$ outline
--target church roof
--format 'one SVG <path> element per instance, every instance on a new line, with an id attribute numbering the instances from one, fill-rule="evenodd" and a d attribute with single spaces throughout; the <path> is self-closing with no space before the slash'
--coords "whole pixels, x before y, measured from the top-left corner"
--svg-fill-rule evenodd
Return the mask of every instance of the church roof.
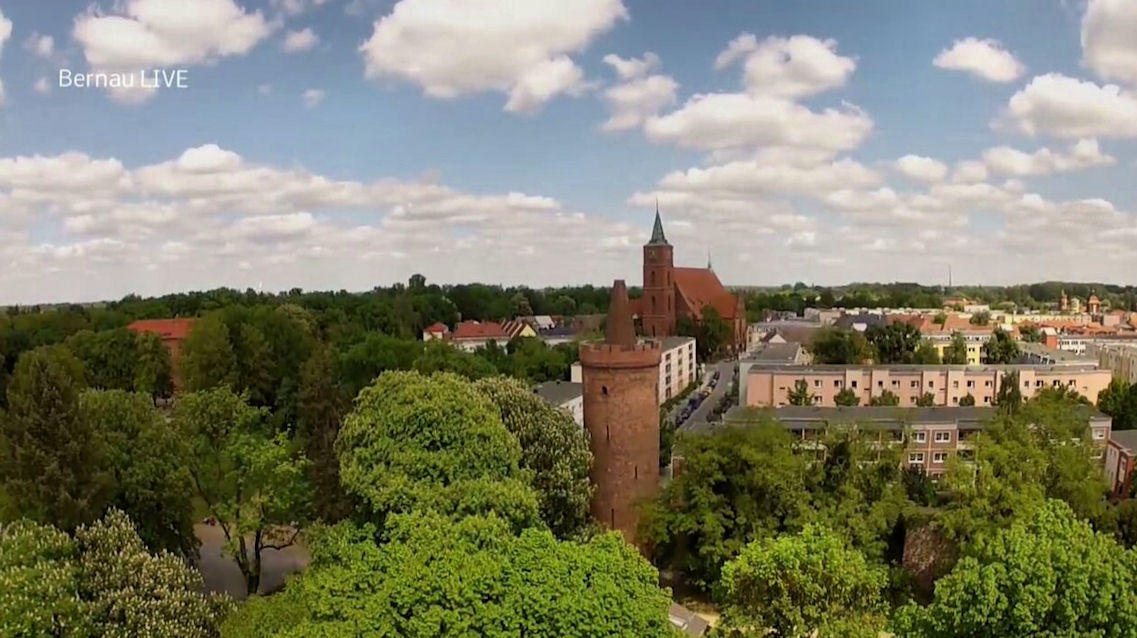
<path id="1" fill-rule="evenodd" d="M 723 319 L 729 320 L 736 317 L 738 300 L 734 295 L 727 291 L 715 273 L 711 269 L 695 268 L 675 268 L 673 272 L 676 291 L 697 317 L 701 318 L 702 309 L 706 306 L 712 306 Z"/>
<path id="2" fill-rule="evenodd" d="M 662 244 L 665 245 L 668 244 L 664 233 L 661 219 L 657 208 L 654 222 L 653 229 L 650 241 L 649 240 L 648 245 L 658 245 Z"/>

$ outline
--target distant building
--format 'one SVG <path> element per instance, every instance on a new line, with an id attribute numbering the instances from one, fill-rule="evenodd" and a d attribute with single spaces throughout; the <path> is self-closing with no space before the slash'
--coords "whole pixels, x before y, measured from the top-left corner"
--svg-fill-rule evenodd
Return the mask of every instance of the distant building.
<path id="1" fill-rule="evenodd" d="M 902 465 L 909 467 L 922 467 L 933 478 L 942 475 L 950 458 L 956 454 L 968 459 L 973 452 L 972 438 L 996 416 L 996 409 L 989 407 L 941 407 L 919 408 L 879 407 L 833 407 L 790 406 L 769 410 L 757 410 L 735 407 L 724 415 L 724 424 L 743 425 L 759 422 L 765 417 L 771 417 L 803 442 L 815 441 L 826 428 L 835 425 L 855 425 L 879 444 L 903 446 Z M 1101 456 L 1111 438 L 1111 418 L 1088 407 L 1086 412 L 1096 459 Z M 713 426 L 699 426 L 699 431 L 713 430 Z"/>
<path id="2" fill-rule="evenodd" d="M 509 339 L 517 338 L 536 337 L 537 332 L 528 322 L 517 320 L 503 322 L 501 325 L 502 329 L 509 337 Z"/>
<path id="3" fill-rule="evenodd" d="M 695 356 L 696 340 L 692 337 L 669 337 L 656 340 L 661 346 L 661 355 L 659 367 L 659 403 L 661 404 L 679 393 L 698 378 L 699 369 Z M 581 363 L 577 362 L 570 367 L 570 381 L 579 383 L 583 381 L 583 372 Z"/>
<path id="4" fill-rule="evenodd" d="M 1131 492 L 1134 467 L 1137 456 L 1137 430 L 1111 431 L 1105 453 L 1105 468 L 1107 481 L 1113 496 L 1119 498 L 1127 498 Z"/>
<path id="5" fill-rule="evenodd" d="M 564 381 L 552 381 L 535 386 L 533 392 L 551 404 L 566 410 L 571 414 L 578 425 L 584 426 L 583 405 L 583 384 Z"/>
<path id="6" fill-rule="evenodd" d="M 197 321 L 193 318 L 173 318 L 169 319 L 139 320 L 127 325 L 128 329 L 136 333 L 149 333 L 158 335 L 161 341 L 170 354 L 172 376 L 175 390 L 182 388 L 182 378 L 180 372 L 180 365 L 182 346 Z"/>
<path id="7" fill-rule="evenodd" d="M 561 325 L 542 329 L 538 331 L 536 336 L 549 346 L 553 346 L 574 341 L 577 337 L 577 330 L 570 326 Z"/>
<path id="8" fill-rule="evenodd" d="M 447 325 L 439 321 L 423 330 L 422 337 L 423 341 L 440 340 L 448 340 L 450 337 L 450 331 Z"/>
<path id="9" fill-rule="evenodd" d="M 1110 384 L 1111 373 L 1092 364 L 1071 363 L 1056 365 L 990 365 L 986 366 L 920 365 L 844 366 L 834 365 L 793 366 L 764 364 L 750 366 L 744 378 L 740 378 L 740 400 L 745 396 L 745 405 L 753 407 L 780 407 L 789 405 L 789 395 L 798 381 L 805 381 L 816 406 L 835 406 L 835 396 L 845 388 L 853 390 L 860 399 L 860 405 L 867 406 L 871 399 L 887 391 L 898 396 L 900 407 L 914 407 L 921 396 L 930 393 L 936 406 L 957 406 L 962 398 L 969 394 L 974 398 L 976 406 L 992 406 L 1003 378 L 1008 372 L 1019 372 L 1022 396 L 1027 399 L 1042 387 L 1066 387 L 1095 402 L 1099 393 Z"/>
<path id="10" fill-rule="evenodd" d="M 757 365 L 770 365 L 800 366 L 808 362 L 808 356 L 801 343 L 778 343 L 767 345 L 749 352 L 738 360 L 738 378 L 742 380 L 746 379 L 750 368 Z M 739 405 L 743 406 L 747 405 L 746 391 L 747 383 L 740 383 L 739 390 Z"/>
<path id="11" fill-rule="evenodd" d="M 456 326 L 450 337 L 450 341 L 456 346 L 466 351 L 472 352 L 487 345 L 491 340 L 503 347 L 507 344 L 511 337 L 509 333 L 497 322 L 463 321 Z"/>
<path id="12" fill-rule="evenodd" d="M 1114 376 L 1122 378 L 1131 384 L 1137 383 L 1137 343 L 1118 343 L 1094 342 L 1087 345 L 1086 355 L 1095 358 L 1100 366 L 1111 371 Z"/>

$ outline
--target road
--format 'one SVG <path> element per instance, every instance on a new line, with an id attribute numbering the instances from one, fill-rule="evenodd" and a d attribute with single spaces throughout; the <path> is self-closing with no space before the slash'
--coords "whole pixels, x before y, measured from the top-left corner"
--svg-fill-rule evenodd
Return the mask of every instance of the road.
<path id="1" fill-rule="evenodd" d="M 687 421 L 680 425 L 680 429 L 691 426 L 692 424 L 705 422 L 713 409 L 722 399 L 725 394 L 730 390 L 733 378 L 737 370 L 737 362 L 732 360 L 707 365 L 705 378 L 709 380 L 717 369 L 720 375 L 719 379 L 713 391 L 700 405 Z"/>

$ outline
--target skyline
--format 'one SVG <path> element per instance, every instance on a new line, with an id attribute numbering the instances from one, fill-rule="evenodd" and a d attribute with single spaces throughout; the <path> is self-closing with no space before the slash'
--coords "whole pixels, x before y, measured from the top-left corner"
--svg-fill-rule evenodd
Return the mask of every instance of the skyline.
<path id="1" fill-rule="evenodd" d="M 641 283 L 639 261 L 657 201 L 679 265 L 702 265 L 709 252 L 721 281 L 732 286 L 841 285 L 856 281 L 946 283 L 949 264 L 955 285 L 1002 285 L 1052 280 L 1136 284 L 1137 194 L 1129 187 L 1137 166 L 1137 3 L 1118 1 L 958 3 L 949 8 L 874 0 L 853 5 L 728 1 L 712 12 L 678 0 L 584 0 L 571 4 L 534 0 L 505 13 L 491 0 L 200 0 L 182 16 L 163 0 L 0 2 L 0 303 L 79 302 L 215 288 L 367 290 L 421 273 L 431 282 L 545 285 Z M 188 88 L 115 91 L 55 87 L 58 71 L 134 75 L 141 69 L 186 70 Z"/>

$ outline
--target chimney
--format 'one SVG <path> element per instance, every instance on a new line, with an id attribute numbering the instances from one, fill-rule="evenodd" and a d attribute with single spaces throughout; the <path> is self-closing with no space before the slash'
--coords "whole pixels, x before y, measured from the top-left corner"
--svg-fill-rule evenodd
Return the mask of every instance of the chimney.
<path id="1" fill-rule="evenodd" d="M 626 285 L 624 280 L 615 280 L 612 287 L 610 304 L 606 322 L 606 334 L 605 342 L 610 345 L 627 346 L 634 346 L 636 342 L 634 327 L 628 299 Z"/>

